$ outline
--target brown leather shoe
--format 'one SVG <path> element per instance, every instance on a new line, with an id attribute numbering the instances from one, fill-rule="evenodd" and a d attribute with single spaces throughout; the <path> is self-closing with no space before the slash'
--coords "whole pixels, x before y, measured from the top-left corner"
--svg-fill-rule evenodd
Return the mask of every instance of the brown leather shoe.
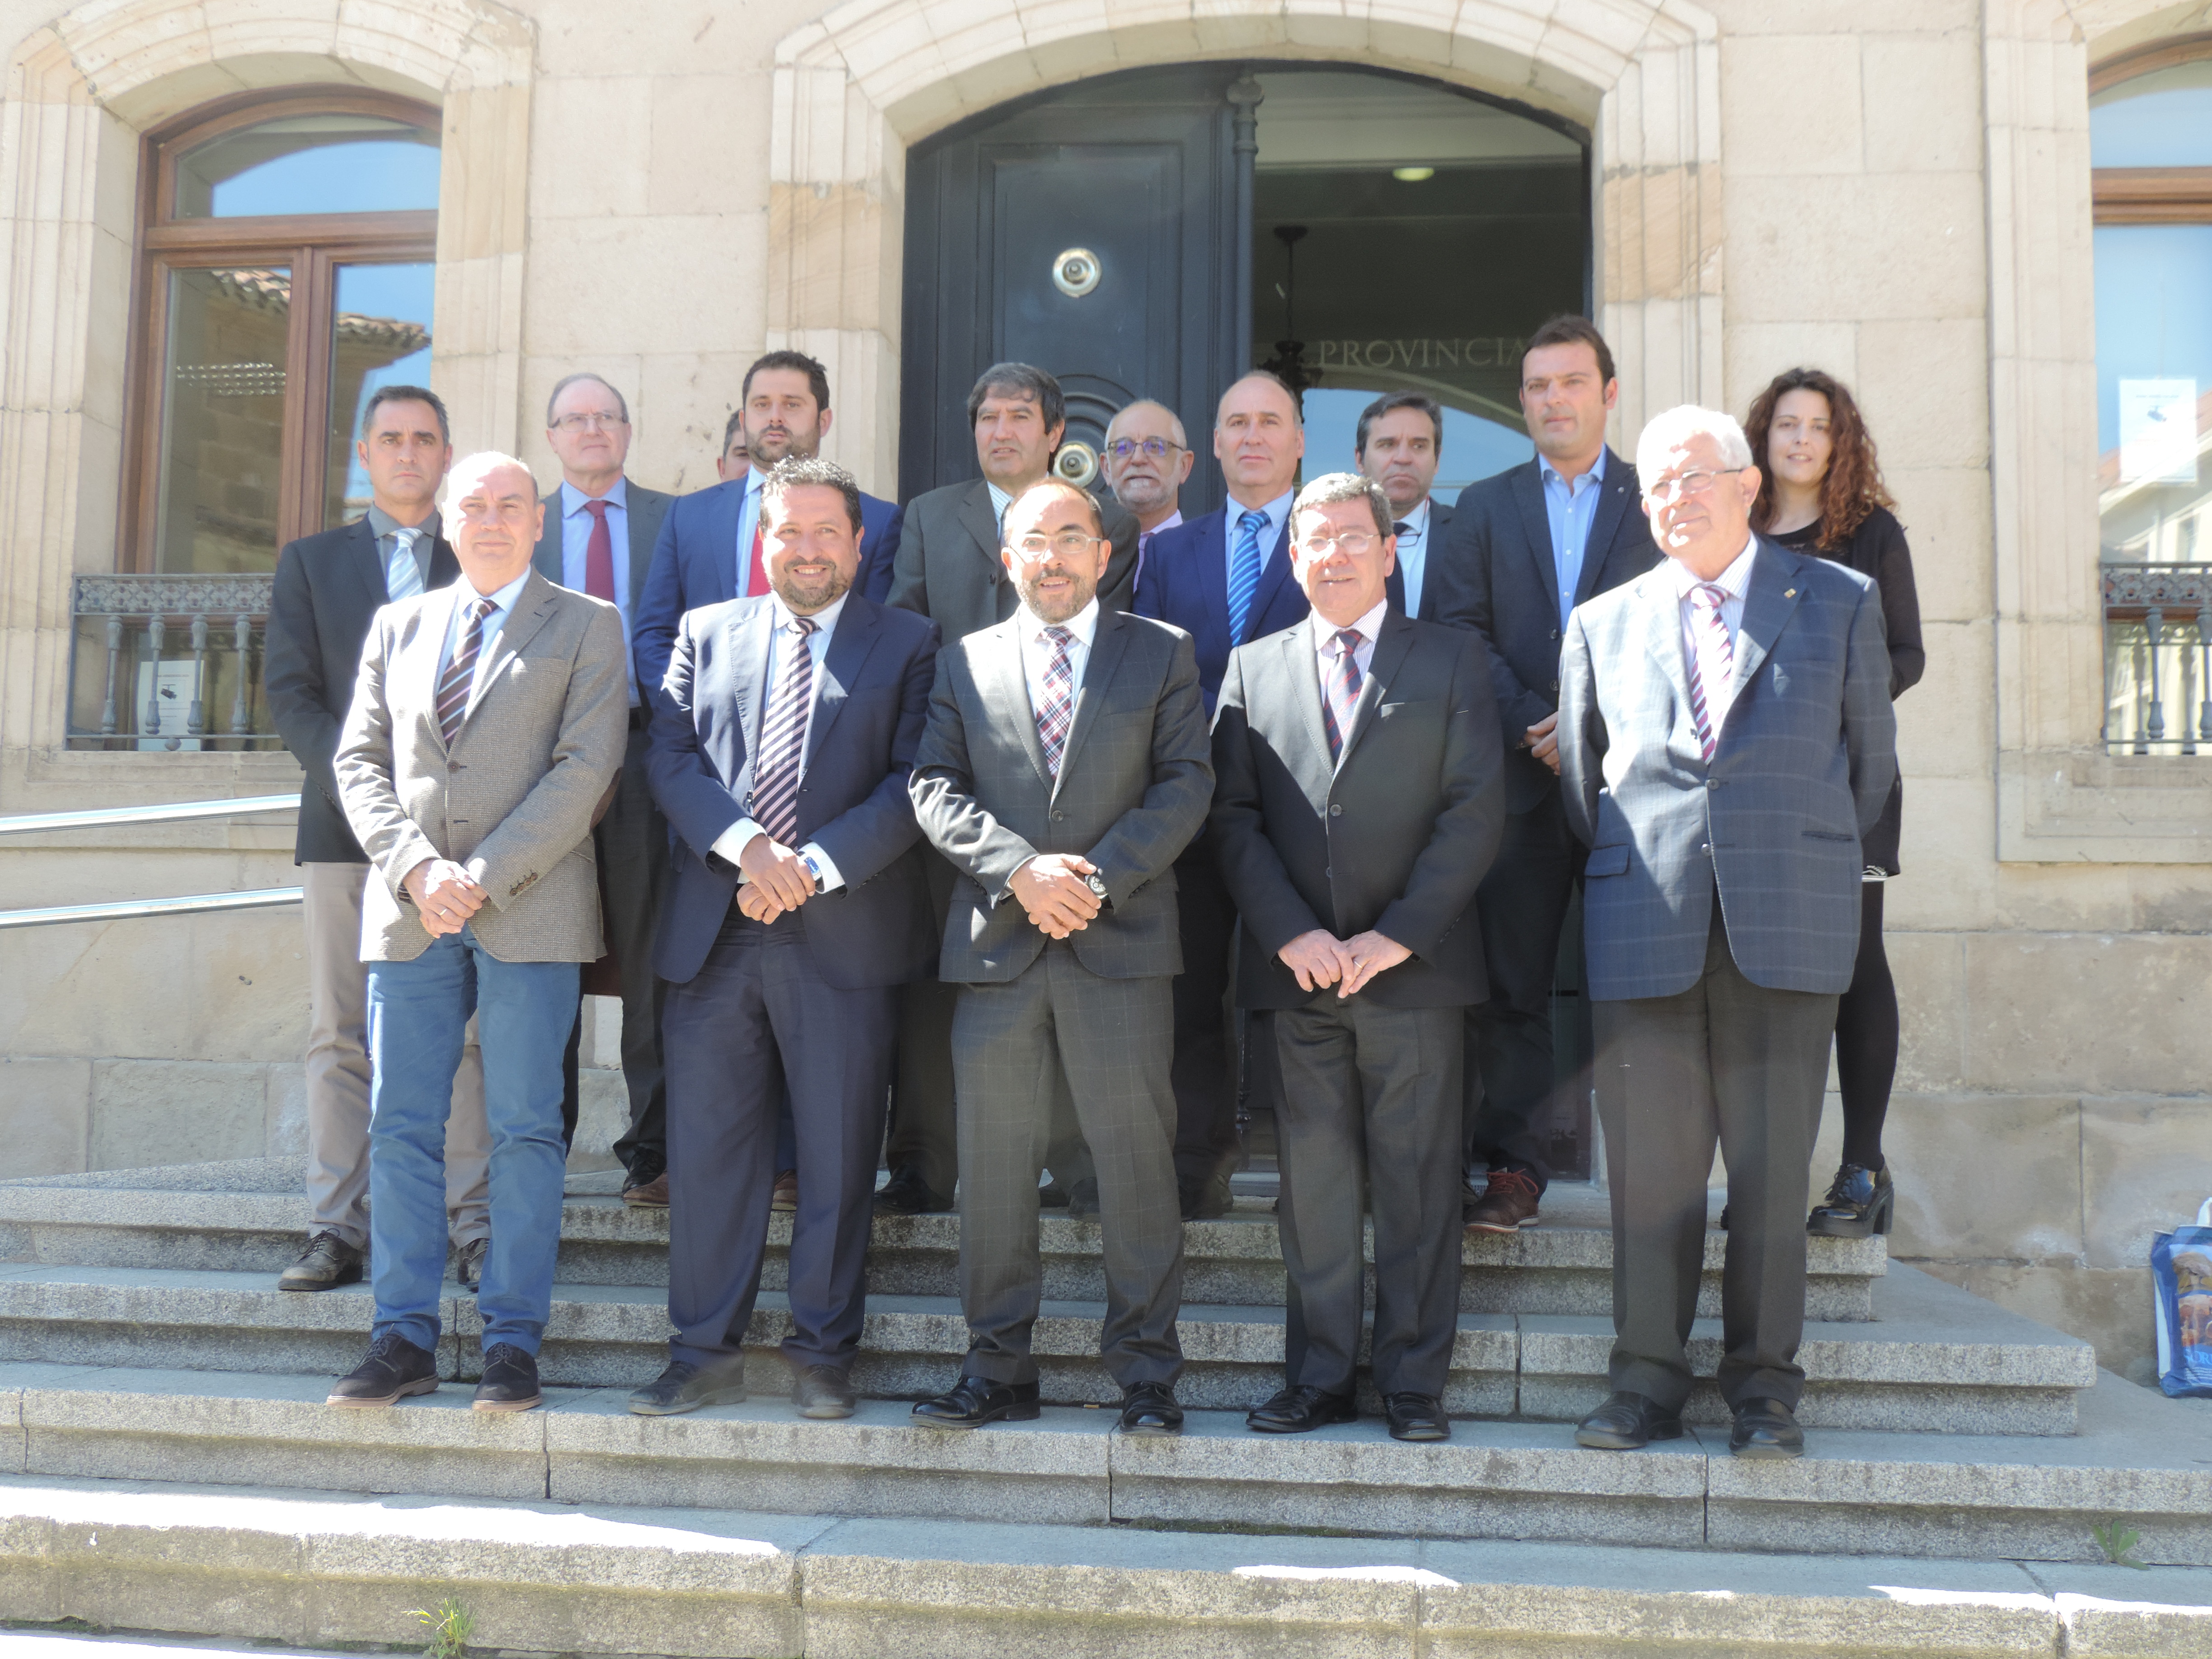
<path id="1" fill-rule="evenodd" d="M 664 1170 L 649 1181 L 639 1185 L 625 1186 L 621 1194 L 625 1204 L 635 1206 L 667 1208 L 670 1204 L 669 1179 Z"/>
<path id="2" fill-rule="evenodd" d="M 300 1255 L 280 1277 L 278 1289 L 289 1291 L 318 1291 L 362 1280 L 364 1272 L 364 1251 L 346 1243 L 337 1232 L 325 1230 L 313 1234 Z"/>
<path id="3" fill-rule="evenodd" d="M 1533 1176 L 1508 1169 L 1491 1171 L 1485 1194 L 1465 1209 L 1465 1226 L 1469 1230 L 1507 1234 L 1537 1224 L 1540 1190 Z"/>
<path id="4" fill-rule="evenodd" d="M 799 1185 L 796 1170 L 781 1172 L 775 1176 L 771 1200 L 771 1211 L 788 1212 L 796 1212 L 799 1200 Z"/>

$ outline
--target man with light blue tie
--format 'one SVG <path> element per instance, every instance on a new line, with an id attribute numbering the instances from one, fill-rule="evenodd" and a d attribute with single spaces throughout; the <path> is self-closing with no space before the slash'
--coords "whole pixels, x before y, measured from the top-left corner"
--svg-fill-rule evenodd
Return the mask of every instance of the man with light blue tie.
<path id="1" fill-rule="evenodd" d="M 1361 411 L 1356 428 L 1354 461 L 1358 471 L 1382 488 L 1393 516 L 1396 553 L 1389 583 L 1389 601 L 1408 619 L 1437 621 L 1437 585 L 1431 578 L 1432 550 L 1444 545 L 1451 509 L 1430 499 L 1441 458 L 1443 410 L 1436 400 L 1418 391 L 1383 393 Z"/>
<path id="2" fill-rule="evenodd" d="M 651 702 L 637 676 L 636 626 L 653 548 L 672 497 L 629 481 L 624 471 L 632 434 L 626 401 L 610 381 L 583 371 L 560 379 L 548 400 L 547 438 L 563 469 L 562 484 L 542 498 L 545 510 L 532 564 L 548 581 L 615 605 L 621 614 L 628 663 L 629 732 L 624 762 L 612 799 L 593 831 L 603 894 L 605 939 L 623 1002 L 622 1065 L 629 1106 L 629 1128 L 611 1149 L 628 1170 L 622 1195 L 631 1205 L 665 1206 L 665 1087 L 660 1030 L 665 988 L 651 968 L 653 938 L 670 871 L 667 827 L 652 799 L 645 767 Z M 579 1108 L 580 1016 L 564 1057 L 564 1126 L 572 1141 Z"/>

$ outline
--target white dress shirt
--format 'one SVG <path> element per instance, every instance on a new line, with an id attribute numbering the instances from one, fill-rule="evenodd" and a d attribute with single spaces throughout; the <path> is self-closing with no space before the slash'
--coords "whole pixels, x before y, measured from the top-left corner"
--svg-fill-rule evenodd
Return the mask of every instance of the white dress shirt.
<path id="1" fill-rule="evenodd" d="M 1316 610 L 1308 614 L 1321 684 L 1326 687 L 1337 660 L 1338 648 L 1336 636 L 1340 626 L 1327 622 Z M 1387 599 L 1349 625 L 1361 635 L 1361 642 L 1353 654 L 1361 673 L 1363 688 L 1371 666 L 1377 635 L 1388 611 Z"/>
<path id="2" fill-rule="evenodd" d="M 811 617 L 817 627 L 805 640 L 811 656 L 813 691 L 800 737 L 799 777 L 804 778 L 814 714 L 818 708 L 828 648 L 848 593 Z M 779 672 L 779 660 L 791 647 L 793 615 L 779 595 L 770 599 L 774 621 L 762 692 L 762 719 L 764 723 Z M 742 817 L 717 837 L 710 850 L 734 866 L 752 837 L 768 833 L 749 816 Z M 835 890 L 844 884 L 834 862 L 817 842 L 810 842 L 798 850 L 803 857 L 811 857 L 819 871 L 823 891 Z M 738 885 L 750 879 L 739 866 Z"/>
<path id="3" fill-rule="evenodd" d="M 1395 563 L 1402 580 L 1405 600 L 1405 616 L 1417 617 L 1424 589 L 1428 533 L 1431 521 L 1430 500 L 1425 496 L 1413 510 L 1395 521 L 1407 526 L 1397 537 Z"/>
<path id="4" fill-rule="evenodd" d="M 1756 550 L 1756 537 L 1748 539 L 1743 550 L 1714 580 L 1725 595 L 1718 611 L 1727 632 L 1733 658 L 1739 641 L 1745 594 Z M 1686 655 L 1686 672 L 1694 677 L 1698 674 L 1699 630 L 1709 627 L 1689 596 L 1702 580 L 1680 562 L 1671 559 L 1668 561 L 1678 600 L 1681 638 Z M 1735 694 L 1735 678 L 1732 672 L 1723 684 L 1703 684 L 1711 729 L 1717 737 L 1723 728 Z"/>
<path id="5" fill-rule="evenodd" d="M 1054 655 L 1053 642 L 1045 637 L 1046 629 L 1055 625 L 1044 623 L 1024 603 L 1016 612 L 1023 666 L 1033 719 L 1046 697 L 1045 676 Z M 1096 597 L 1081 611 L 1062 625 L 1073 636 L 1067 643 L 1066 653 L 1072 675 L 1070 697 L 1071 708 L 1082 687 L 1089 653 L 1099 622 L 1100 607 Z"/>
<path id="6" fill-rule="evenodd" d="M 437 684 L 441 684 L 468 624 L 470 606 L 480 598 L 490 598 L 495 608 L 484 617 L 480 628 L 480 641 L 472 672 L 469 701 L 471 705 L 482 690 L 483 682 L 494 653 L 494 645 L 532 572 L 526 567 L 522 574 L 489 596 L 480 595 L 465 575 L 455 586 L 456 601 L 440 661 Z"/>
<path id="7" fill-rule="evenodd" d="M 621 614 L 630 707 L 638 708 L 640 700 L 630 645 L 633 621 L 630 601 L 630 549 L 627 526 L 626 479 L 619 477 L 603 498 L 609 505 L 605 515 L 611 546 L 611 569 L 615 601 Z M 559 488 L 562 550 L 562 586 L 576 592 L 586 592 L 588 548 L 594 521 L 586 505 L 591 499 L 565 479 Z"/>
<path id="8" fill-rule="evenodd" d="M 994 524 L 997 527 L 1002 544 L 1005 514 L 1013 498 L 1010 494 L 987 479 L 987 489 L 992 507 Z"/>

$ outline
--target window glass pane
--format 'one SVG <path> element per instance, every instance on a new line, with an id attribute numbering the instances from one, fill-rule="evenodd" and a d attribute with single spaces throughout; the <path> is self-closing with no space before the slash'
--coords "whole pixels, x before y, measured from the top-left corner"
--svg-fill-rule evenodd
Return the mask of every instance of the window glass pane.
<path id="1" fill-rule="evenodd" d="M 427 387 L 429 380 L 434 265 L 422 264 L 356 264 L 337 267 L 334 337 L 331 346 L 331 398 L 328 424 L 329 454 L 323 522 L 327 528 L 361 516 L 369 503 L 369 482 L 355 448 L 368 397 L 380 386 L 400 384 Z"/>
<path id="2" fill-rule="evenodd" d="M 2212 469 L 2205 465 L 2208 400 L 2212 398 L 2212 225 L 2102 226 L 2095 230 L 2101 556 L 2108 562 L 2195 562 L 2212 558 L 2212 526 L 2201 523 L 2212 498 Z"/>
<path id="3" fill-rule="evenodd" d="M 2212 59 L 2203 59 L 2131 78 L 2091 97 L 2092 165 L 2100 167 L 2212 166 Z"/>
<path id="4" fill-rule="evenodd" d="M 168 317 L 156 502 L 155 567 L 163 571 L 220 572 L 269 571 L 275 568 L 286 381 L 286 343 L 290 299 L 289 271 L 283 268 L 174 270 L 168 274 Z"/>
<path id="5" fill-rule="evenodd" d="M 440 150 L 436 133 L 397 121 L 358 115 L 309 115 L 269 121 L 210 140 L 179 156 L 176 167 L 175 216 L 182 219 L 298 214 L 322 214 L 435 209 Z"/>

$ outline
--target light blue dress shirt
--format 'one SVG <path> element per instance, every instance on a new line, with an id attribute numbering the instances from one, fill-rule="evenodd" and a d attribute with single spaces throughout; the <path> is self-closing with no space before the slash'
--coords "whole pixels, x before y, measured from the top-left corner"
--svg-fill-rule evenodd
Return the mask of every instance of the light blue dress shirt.
<path id="1" fill-rule="evenodd" d="M 1401 575 L 1405 599 L 1405 614 L 1411 618 L 1418 616 L 1424 591 L 1428 534 L 1432 524 L 1430 500 L 1426 497 L 1406 516 L 1394 521 L 1406 526 L 1406 530 L 1397 535 L 1395 564 Z"/>
<path id="2" fill-rule="evenodd" d="M 532 572 L 526 568 L 522 574 L 489 597 L 495 607 L 485 616 L 481 625 L 480 642 L 471 684 L 470 700 L 471 704 L 481 691 L 483 680 L 493 657 L 495 641 Z M 456 601 L 440 661 L 436 684 L 441 684 L 468 623 L 470 606 L 481 597 L 465 576 L 455 584 Z"/>
<path id="3" fill-rule="evenodd" d="M 630 644 L 632 625 L 629 540 L 627 532 L 626 478 L 618 478 L 604 498 L 609 505 L 605 516 L 612 547 L 614 597 L 622 617 L 630 707 L 636 708 L 640 702 Z M 564 479 L 560 487 L 562 544 L 562 586 L 578 592 L 586 592 L 587 553 L 594 518 L 586 508 L 589 498 Z"/>
<path id="4" fill-rule="evenodd" d="M 1601 448 L 1594 465 L 1569 484 L 1547 462 L 1539 461 L 1558 582 L 1562 631 L 1572 610 L 1589 536 L 1600 498 L 1606 463 L 1606 451 Z"/>
<path id="5" fill-rule="evenodd" d="M 758 522 L 763 470 L 754 466 L 746 475 L 738 522 L 732 597 L 747 598 L 754 531 Z M 764 566 L 769 551 L 763 546 L 763 554 Z"/>
<path id="6" fill-rule="evenodd" d="M 1257 508 L 1267 520 L 1260 532 L 1259 550 L 1262 574 L 1288 520 L 1297 492 L 1287 492 Z M 1231 497 L 1224 504 L 1224 568 L 1227 581 L 1234 587 L 1236 546 L 1240 534 L 1239 519 L 1249 509 Z"/>

